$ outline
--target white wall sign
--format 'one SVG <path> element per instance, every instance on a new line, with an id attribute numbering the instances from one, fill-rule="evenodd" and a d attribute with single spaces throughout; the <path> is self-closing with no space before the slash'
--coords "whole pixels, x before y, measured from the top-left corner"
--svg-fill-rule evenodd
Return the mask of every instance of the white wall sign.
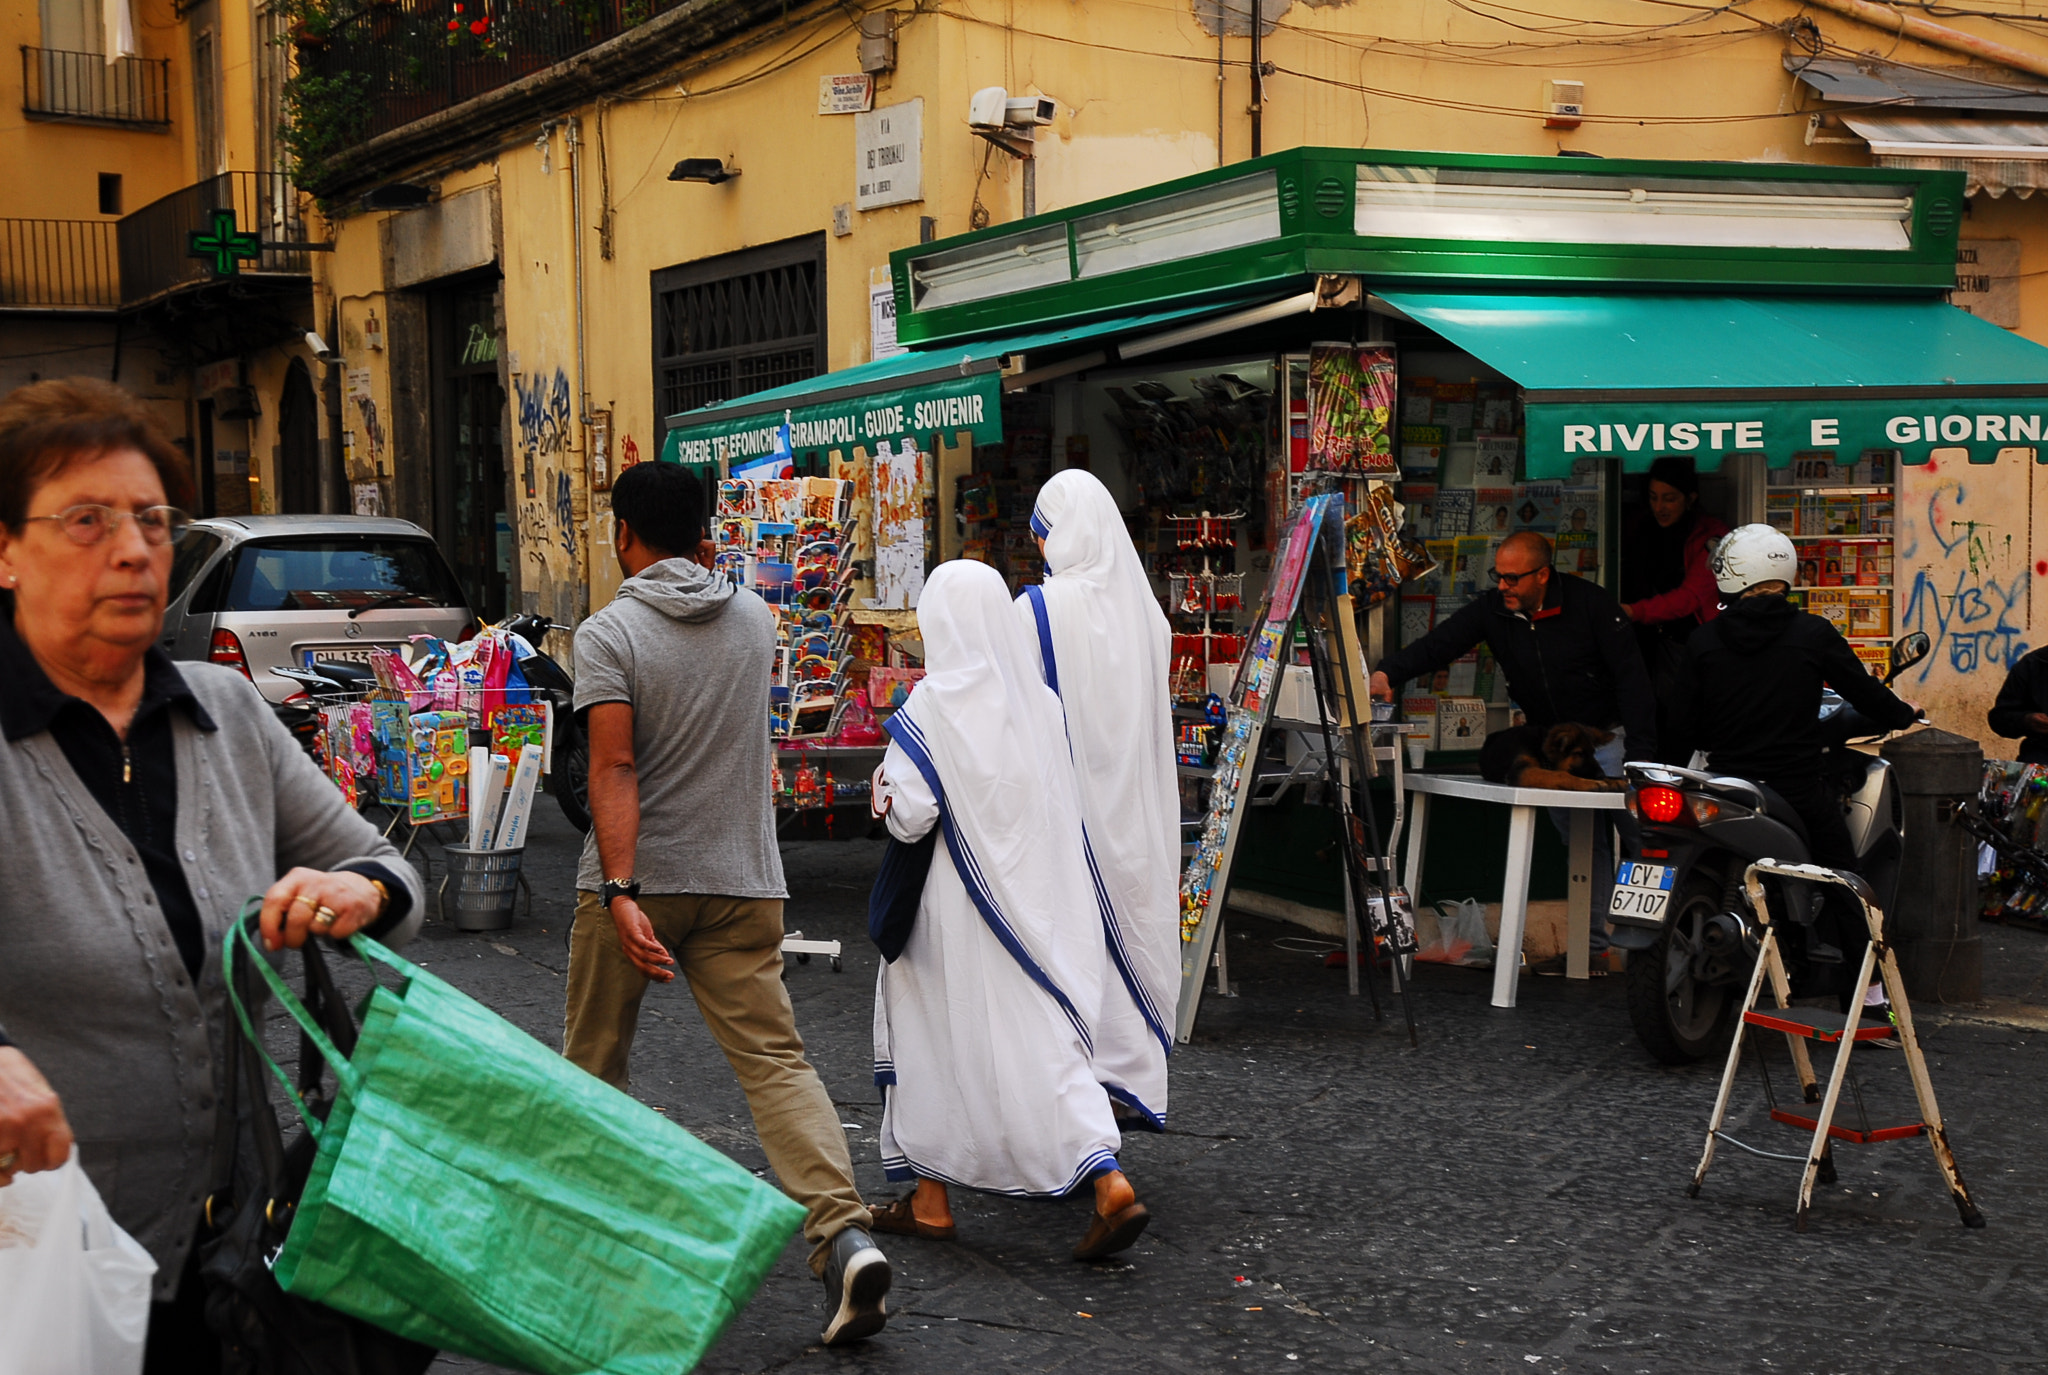
<path id="1" fill-rule="evenodd" d="M 871 357 L 876 360 L 907 352 L 897 341 L 896 307 L 893 286 L 884 273 L 884 281 L 870 284 Z"/>
<path id="2" fill-rule="evenodd" d="M 1984 240 L 1964 239 L 1958 245 L 1957 286 L 1950 299 L 1953 304 L 1992 323 L 2010 329 L 2017 329 L 2020 324 L 2019 296 L 2020 242 L 2012 239 Z"/>
<path id="3" fill-rule="evenodd" d="M 838 115 L 863 113 L 873 109 L 874 83 L 872 75 L 865 73 L 820 76 L 818 115 Z"/>
<path id="4" fill-rule="evenodd" d="M 856 208 L 863 211 L 921 201 L 922 97 L 855 115 L 856 161 Z"/>

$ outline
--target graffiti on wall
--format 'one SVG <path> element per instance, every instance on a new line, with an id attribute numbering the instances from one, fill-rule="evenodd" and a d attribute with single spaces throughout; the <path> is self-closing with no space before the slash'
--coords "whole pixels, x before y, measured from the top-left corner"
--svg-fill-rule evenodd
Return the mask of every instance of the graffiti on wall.
<path id="1" fill-rule="evenodd" d="M 359 469 L 351 465 L 349 476 L 357 480 L 373 479 L 380 475 L 386 446 L 386 437 L 372 389 L 372 375 L 369 369 L 349 369 L 346 375 L 346 400 L 353 404 L 358 414 L 364 441 L 362 459 L 364 466 Z"/>
<path id="2" fill-rule="evenodd" d="M 1934 648 L 1912 679 L 1923 684 L 1937 671 L 1962 676 L 1989 673 L 1999 680 L 2027 652 L 2028 594 L 2036 569 L 2027 563 L 2031 553 L 1999 519 L 2009 522 L 2016 504 L 1996 501 L 1997 480 L 1989 472 L 1982 477 L 1940 479 L 1927 496 L 1923 515 L 1900 522 L 1897 576 L 1911 578 L 1894 634 L 1926 631 Z"/>
<path id="3" fill-rule="evenodd" d="M 549 373 L 545 368 L 529 377 L 514 375 L 515 422 L 523 491 L 517 519 L 518 539 L 524 558 L 546 570 L 549 551 L 558 548 L 568 560 L 568 573 L 575 575 L 577 550 L 572 480 L 563 456 L 572 449 L 571 427 L 575 420 L 572 395 L 565 371 L 558 366 Z"/>

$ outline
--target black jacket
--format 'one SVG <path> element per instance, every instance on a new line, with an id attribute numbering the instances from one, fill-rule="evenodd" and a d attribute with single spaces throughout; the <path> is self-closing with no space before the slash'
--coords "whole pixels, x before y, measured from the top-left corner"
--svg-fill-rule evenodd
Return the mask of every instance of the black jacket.
<path id="1" fill-rule="evenodd" d="M 1987 717 L 1990 730 L 2002 737 L 2023 739 L 2018 759 L 2026 763 L 2048 763 L 2048 736 L 2032 732 L 2024 721 L 2029 713 L 2048 712 L 2048 646 L 2026 654 L 2013 664 Z"/>
<path id="2" fill-rule="evenodd" d="M 1823 617 L 1799 611 L 1782 597 L 1734 598 L 1719 617 L 1696 630 L 1687 642 L 1691 670 L 1683 676 L 1681 708 L 1716 771 L 1760 780 L 1817 775 L 1823 755 L 1823 740 L 1818 715 L 1823 685 L 1830 687 L 1878 727 L 1898 730 L 1914 723 L 1916 712 L 1871 675 L 1839 632 Z"/>
<path id="3" fill-rule="evenodd" d="M 1626 730 L 1630 758 L 1652 758 L 1656 747 L 1656 710 L 1650 683 L 1631 625 L 1610 593 L 1596 583 L 1553 570 L 1545 605 L 1533 615 L 1509 611 L 1498 589 L 1473 599 L 1415 644 L 1388 655 L 1378 666 L 1394 684 L 1444 668 L 1485 641 L 1506 678 L 1510 694 L 1532 725 L 1542 728 L 1567 721 L 1608 729 L 1619 722 Z"/>

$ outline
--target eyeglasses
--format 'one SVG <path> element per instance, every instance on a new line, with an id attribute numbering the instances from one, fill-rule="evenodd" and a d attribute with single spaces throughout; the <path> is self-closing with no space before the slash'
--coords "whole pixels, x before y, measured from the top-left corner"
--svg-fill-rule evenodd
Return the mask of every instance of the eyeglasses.
<path id="1" fill-rule="evenodd" d="M 1505 572 L 1497 568 L 1489 569 L 1488 576 L 1491 581 L 1497 584 L 1513 584 L 1542 572 L 1550 566 L 1545 565 L 1538 568 L 1520 573 Z"/>
<path id="2" fill-rule="evenodd" d="M 158 505 L 131 512 L 99 504 L 79 504 L 55 514 L 27 517 L 28 521 L 55 521 L 70 540 L 80 546 L 95 546 L 112 533 L 123 519 L 134 519 L 146 543 L 159 546 L 176 541 L 194 519 L 186 512 L 168 505 Z"/>

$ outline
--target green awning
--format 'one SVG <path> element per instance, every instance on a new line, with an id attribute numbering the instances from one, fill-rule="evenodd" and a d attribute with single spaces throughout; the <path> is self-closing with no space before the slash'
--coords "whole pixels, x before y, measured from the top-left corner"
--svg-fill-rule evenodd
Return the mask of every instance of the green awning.
<path id="1" fill-rule="evenodd" d="M 1001 440 L 1000 394 L 1003 360 L 1025 354 L 1036 367 L 1039 357 L 1111 335 L 1132 333 L 1210 312 L 1206 306 L 1118 318 L 1068 328 L 905 353 L 670 417 L 660 456 L 664 461 L 726 464 L 771 453 L 776 430 L 788 417 L 796 452 L 871 447 L 882 440 L 970 431 L 976 444 Z"/>
<path id="2" fill-rule="evenodd" d="M 1992 462 L 2003 448 L 2026 446 L 2048 455 L 2048 349 L 1937 300 L 1669 295 L 1457 295 L 1387 291 L 1378 298 L 1520 383 L 1526 402 L 1526 471 L 1532 479 L 1565 477 L 1579 457 L 1620 458 L 1627 471 L 1644 471 L 1662 453 L 1688 455 L 1709 470 L 1733 453 L 1764 453 L 1770 466 L 1784 466 L 1800 451 L 1834 450 L 1844 462 L 1869 449 L 1899 449 L 1905 464 L 1925 464 L 1944 450 L 1967 449 L 1970 461 Z"/>

